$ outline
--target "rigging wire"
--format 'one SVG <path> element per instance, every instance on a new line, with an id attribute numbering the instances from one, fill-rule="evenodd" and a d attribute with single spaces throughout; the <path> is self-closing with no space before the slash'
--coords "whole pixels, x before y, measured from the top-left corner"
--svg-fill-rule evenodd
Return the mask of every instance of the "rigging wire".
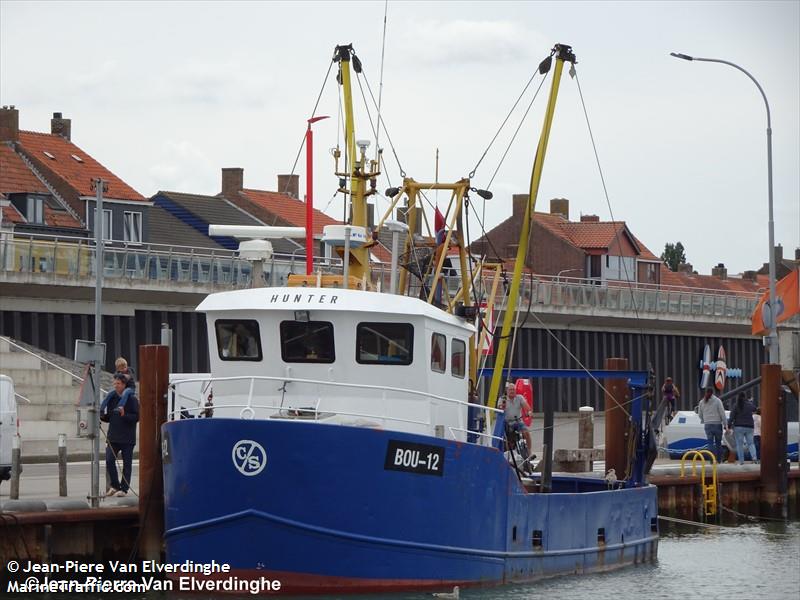
<path id="1" fill-rule="evenodd" d="M 334 61 L 331 61 L 328 68 L 313 109 L 310 118 L 316 117 L 316 112 L 325 89 Z M 303 137 L 290 173 L 290 177 L 287 181 L 287 185 L 284 189 L 282 193 L 287 193 L 290 179 L 291 179 L 291 175 L 294 175 L 302 150 L 305 144 L 305 131 Z"/>
<path id="2" fill-rule="evenodd" d="M 588 114 L 578 75 L 573 64 L 570 70 L 570 75 L 574 76 L 576 83 L 592 146 L 601 181 L 604 194 L 615 233 L 615 239 L 619 248 L 621 248 L 620 234 L 622 227 L 618 227 L 614 217 L 609 195 L 596 144 Z M 631 279 L 631 275 L 628 271 L 627 265 L 621 256 L 620 261 L 624 271 L 627 285 L 631 299 L 631 303 L 635 316 L 637 322 L 641 323 L 641 319 Z M 648 371 L 651 367 L 650 355 L 648 346 L 644 342 L 644 331 L 640 324 L 637 343 L 640 353 L 644 353 L 645 363 Z"/>
<path id="3" fill-rule="evenodd" d="M 542 79 L 534 95 L 524 113 L 497 166 L 486 188 L 488 190 L 490 189 L 492 184 L 508 154 L 521 128 L 539 93 L 547 79 L 547 73 Z"/>
<path id="4" fill-rule="evenodd" d="M 406 173 L 403 169 L 399 158 L 384 120 L 382 116 L 379 115 L 379 125 L 382 125 L 388 141 L 402 178 L 406 178 Z M 367 77 L 365 73 L 362 73 L 371 99 L 372 99 L 374 105 L 377 105 L 376 101 Z"/>
<path id="5" fill-rule="evenodd" d="M 484 159 L 514 111 L 522 98 L 538 73 L 537 69 L 528 81 L 520 94 L 514 103 L 503 121 L 479 159 L 469 174 L 469 178 L 472 179 L 481 163 Z"/>
<path id="6" fill-rule="evenodd" d="M 385 48 L 387 26 L 388 4 L 388 0 L 385 0 L 382 41 L 381 51 L 380 74 L 377 108 L 378 128 L 375 137 L 375 153 L 376 161 L 379 157 L 379 143 L 380 123 L 382 99 L 384 70 Z"/>

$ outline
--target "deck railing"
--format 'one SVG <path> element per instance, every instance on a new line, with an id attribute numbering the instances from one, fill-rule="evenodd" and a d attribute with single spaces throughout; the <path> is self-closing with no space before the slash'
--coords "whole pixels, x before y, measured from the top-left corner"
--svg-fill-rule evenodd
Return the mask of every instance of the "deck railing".
<path id="1" fill-rule="evenodd" d="M 319 421 L 331 416 L 341 416 L 372 420 L 382 423 L 398 423 L 422 426 L 429 435 L 436 435 L 436 425 L 433 421 L 433 412 L 438 404 L 455 405 L 465 410 L 466 418 L 470 417 L 470 409 L 483 413 L 483 423 L 489 423 L 489 413 L 503 413 L 500 409 L 437 395 L 418 390 L 386 386 L 286 377 L 262 376 L 237 376 L 233 377 L 205 377 L 181 379 L 171 384 L 172 393 L 168 410 L 168 421 L 207 416 L 210 409 L 216 412 L 228 409 L 238 409 L 238 417 L 242 419 L 254 419 L 257 415 L 256 411 L 266 411 L 269 419 Z M 383 400 L 381 407 L 394 412 L 384 414 L 347 411 L 324 406 L 323 399 L 333 397 L 336 389 L 366 391 L 371 400 Z M 423 420 L 400 415 L 404 406 L 398 402 L 386 402 L 390 397 L 396 399 L 405 395 L 428 402 L 427 418 Z M 468 442 L 473 434 L 483 443 L 489 444 L 503 439 L 478 430 L 465 429 L 450 425 L 445 428 L 452 438 L 456 439 L 455 431 L 465 433 Z M 326 391 L 326 396 L 319 394 L 315 397 L 307 393 L 293 393 L 289 391 L 288 384 L 318 386 Z M 274 394 L 256 393 L 256 383 L 271 383 L 278 384 Z M 229 385 L 220 395 L 220 388 L 225 388 L 225 383 L 243 383 L 247 393 L 232 393 Z M 205 401 L 216 382 L 218 388 L 212 392 L 215 403 L 210 407 Z M 200 396 L 185 391 L 185 387 L 200 387 Z M 231 397 L 238 400 L 220 404 L 220 398 Z M 298 400 L 307 404 L 301 406 L 296 405 Z M 313 402 L 313 406 L 307 406 L 308 402 Z"/>

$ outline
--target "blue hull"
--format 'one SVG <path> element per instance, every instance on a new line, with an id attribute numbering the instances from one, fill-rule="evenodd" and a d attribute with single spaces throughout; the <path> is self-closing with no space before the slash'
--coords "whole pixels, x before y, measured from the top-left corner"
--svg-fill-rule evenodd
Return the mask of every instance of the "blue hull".
<path id="1" fill-rule="evenodd" d="M 657 496 L 655 486 L 608 491 L 604 482 L 577 477 L 554 477 L 554 494 L 527 493 L 499 451 L 490 448 L 410 434 L 314 423 L 214 418 L 176 421 L 164 425 L 165 538 L 168 562 L 228 563 L 236 573 L 247 576 L 271 575 L 282 580 L 282 591 L 299 593 L 361 591 L 412 590 L 519 582 L 560 574 L 599 571 L 655 559 L 657 551 Z M 266 460 L 253 447 L 253 441 L 265 450 Z M 423 448 L 418 455 L 402 448 Z"/>

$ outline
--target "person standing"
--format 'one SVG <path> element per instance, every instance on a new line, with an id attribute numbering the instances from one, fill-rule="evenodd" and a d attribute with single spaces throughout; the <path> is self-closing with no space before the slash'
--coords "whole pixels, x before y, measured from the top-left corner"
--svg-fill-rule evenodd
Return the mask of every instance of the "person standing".
<path id="1" fill-rule="evenodd" d="M 110 391 L 103 402 L 101 410 L 101 420 L 109 424 L 107 437 L 106 456 L 106 465 L 109 482 L 109 486 L 106 495 L 121 497 L 125 496 L 129 490 L 132 471 L 132 461 L 136 438 L 136 429 L 139 418 L 139 405 L 137 396 L 126 390 L 127 381 L 124 375 L 118 373 L 114 378 L 114 390 Z M 123 465 L 121 481 L 119 477 L 116 462 L 117 454 L 121 454 Z"/>
<path id="2" fill-rule="evenodd" d="M 756 407 L 751 401 L 747 399 L 744 393 L 739 393 L 737 399 L 732 408 L 728 422 L 728 429 L 733 428 L 736 443 L 737 461 L 739 465 L 744 465 L 744 458 L 745 444 L 747 444 L 753 462 L 758 463 L 757 452 L 753 437 L 754 433 L 754 421 L 753 417 Z"/>
<path id="3" fill-rule="evenodd" d="M 718 463 L 722 461 L 722 439 L 723 429 L 726 419 L 724 408 L 721 400 L 713 394 L 713 388 L 707 387 L 704 394 L 698 406 L 698 413 L 701 421 L 704 425 L 704 429 L 708 442 L 708 448 L 714 455 Z"/>

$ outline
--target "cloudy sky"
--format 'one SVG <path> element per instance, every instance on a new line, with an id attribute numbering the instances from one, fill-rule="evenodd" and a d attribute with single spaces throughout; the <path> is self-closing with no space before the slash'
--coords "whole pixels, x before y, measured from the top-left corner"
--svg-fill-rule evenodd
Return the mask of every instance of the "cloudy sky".
<path id="1" fill-rule="evenodd" d="M 613 211 L 657 255 L 667 242 L 682 241 L 695 268 L 706 274 L 719 261 L 735 273 L 759 266 L 768 259 L 765 106 L 756 88 L 742 73 L 723 65 L 682 61 L 669 57 L 670 51 L 724 59 L 743 65 L 761 82 L 771 104 L 774 134 L 775 238 L 790 256 L 800 243 L 800 2 L 510 2 L 452 2 L 388 2 L 382 113 L 404 171 L 420 182 L 434 179 L 436 148 L 440 155 L 440 180 L 456 180 L 471 171 L 516 98 L 554 42 L 571 44 Z M 378 94 L 385 2 L 214 2 L 1 2 L 0 7 L 0 103 L 18 106 L 21 128 L 47 132 L 52 111 L 72 119 L 73 140 L 146 196 L 165 190 L 217 194 L 221 167 L 244 167 L 246 187 L 276 189 L 276 175 L 290 171 L 336 44 L 353 42 L 374 92 Z M 550 197 L 568 197 L 572 219 L 586 213 L 610 218 L 575 81 L 564 75 L 537 208 L 548 211 Z M 485 226 L 489 228 L 511 215 L 511 193 L 526 191 L 547 94 L 537 98 L 491 187 L 496 197 L 486 204 Z M 328 150 L 337 143 L 337 119 L 317 124 L 315 204 L 340 217 L 341 200 L 330 201 L 336 185 Z M 486 188 L 522 115 L 518 112 L 474 175 L 474 185 Z M 330 77 L 317 114 L 337 115 L 337 90 Z M 399 170 L 382 135 L 388 169 L 378 189 L 400 182 Z M 372 138 L 363 102 L 356 90 L 358 138 Z M 388 205 L 378 198 L 379 213 Z M 296 171 L 305 178 L 302 160 Z"/>

